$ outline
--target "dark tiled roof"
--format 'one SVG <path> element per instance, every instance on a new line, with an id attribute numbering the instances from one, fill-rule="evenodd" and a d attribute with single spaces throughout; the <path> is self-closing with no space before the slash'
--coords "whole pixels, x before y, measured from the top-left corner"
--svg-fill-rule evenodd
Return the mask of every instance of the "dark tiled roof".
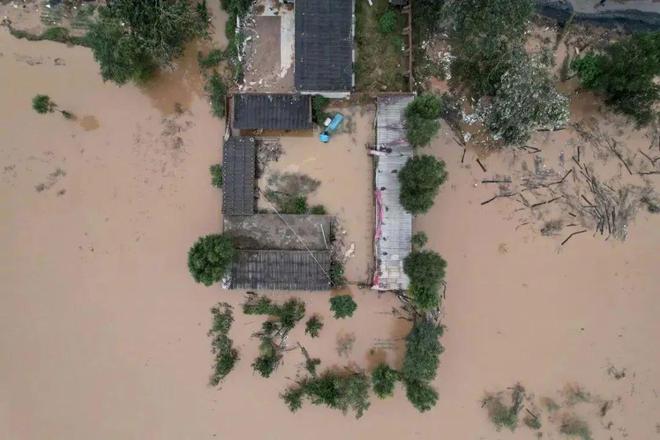
<path id="1" fill-rule="evenodd" d="M 291 130 L 312 129 L 311 110 L 311 97 L 292 94 L 236 94 L 233 98 L 233 127 L 239 129 Z"/>
<path id="2" fill-rule="evenodd" d="M 238 251 L 231 272 L 231 289 L 298 290 L 329 290 L 329 283 L 328 275 L 330 268 L 330 251 L 298 251 L 266 250 L 245 251 Z"/>
<path id="3" fill-rule="evenodd" d="M 241 137 L 232 137 L 225 142 L 223 150 L 223 162 L 222 166 L 223 182 L 223 212 L 228 215 L 249 215 L 254 213 L 255 197 L 255 143 L 253 138 Z"/>
<path id="4" fill-rule="evenodd" d="M 298 91 L 349 91 L 352 87 L 352 58 L 353 38 L 352 25 L 354 0 L 297 0 L 295 6 L 295 85 Z"/>

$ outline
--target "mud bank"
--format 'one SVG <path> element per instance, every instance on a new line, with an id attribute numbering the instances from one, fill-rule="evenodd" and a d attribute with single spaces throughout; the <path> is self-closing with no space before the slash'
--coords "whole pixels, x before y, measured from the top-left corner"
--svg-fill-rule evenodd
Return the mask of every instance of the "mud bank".
<path id="1" fill-rule="evenodd" d="M 537 12 L 541 15 L 556 20 L 561 24 L 566 23 L 573 15 L 573 22 L 591 24 L 606 27 L 621 27 L 627 31 L 634 32 L 660 30 L 660 6 L 649 2 L 632 2 L 628 5 L 617 4 L 617 7 L 612 7 L 606 2 L 602 8 L 597 9 L 593 6 L 584 7 L 583 2 L 568 2 L 564 0 L 537 0 Z M 597 4 L 596 0 L 592 3 Z"/>

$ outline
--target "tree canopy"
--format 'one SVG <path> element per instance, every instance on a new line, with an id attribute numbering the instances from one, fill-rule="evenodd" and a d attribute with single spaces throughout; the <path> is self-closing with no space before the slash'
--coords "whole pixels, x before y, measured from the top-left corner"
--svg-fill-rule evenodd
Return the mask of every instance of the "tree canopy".
<path id="1" fill-rule="evenodd" d="M 451 0 L 444 5 L 450 24 L 449 37 L 455 58 L 451 66 L 453 78 L 468 86 L 475 96 L 491 95 L 495 93 L 501 77 L 511 65 L 510 56 L 515 49 L 522 46 L 528 24 L 534 10 L 533 0 Z"/>
<path id="2" fill-rule="evenodd" d="M 39 94 L 33 97 L 32 106 L 34 110 L 38 113 L 43 114 L 53 112 L 56 106 L 56 104 L 51 100 L 49 96 Z"/>
<path id="3" fill-rule="evenodd" d="M 405 381 L 406 392 L 406 396 L 411 403 L 418 411 L 423 412 L 427 411 L 434 407 L 438 398 L 438 393 L 431 385 L 426 382 L 418 381 Z"/>
<path id="4" fill-rule="evenodd" d="M 398 177 L 401 184 L 400 201 L 403 207 L 408 211 L 414 214 L 427 212 L 431 207 L 442 183 L 446 180 L 447 176 L 445 169 L 445 165 L 443 161 L 439 161 L 432 156 L 426 155 L 420 155 L 409 159 L 399 173 Z"/>
<path id="5" fill-rule="evenodd" d="M 112 81 L 120 85 L 130 81 L 143 81 L 149 78 L 158 68 L 169 65 L 173 60 L 182 54 L 186 43 L 198 37 L 206 35 L 208 24 L 208 14 L 205 1 L 194 4 L 186 0 L 115 0 L 100 8 L 98 20 L 91 24 L 86 38 L 100 67 L 103 79 Z"/>
<path id="6" fill-rule="evenodd" d="M 660 74 L 660 32 L 635 34 L 630 37 L 609 46 L 601 53 L 589 53 L 573 62 L 572 66 L 577 72 L 583 86 L 604 93 L 607 104 L 613 106 L 615 110 L 630 116 L 639 124 L 645 124 L 651 121 L 654 116 L 653 106 L 660 98 L 660 85 L 653 80 Z"/>
<path id="7" fill-rule="evenodd" d="M 442 327 L 426 319 L 418 318 L 415 322 L 410 332 L 406 338 L 406 349 L 402 371 L 402 374 L 405 381 L 418 381 L 429 382 L 435 379 L 437 370 L 439 363 L 439 356 L 444 350 L 438 339 L 443 333 Z"/>
<path id="8" fill-rule="evenodd" d="M 221 303 L 211 309 L 213 317 L 213 323 L 208 335 L 212 337 L 212 352 L 215 357 L 215 365 L 210 380 L 212 386 L 218 385 L 220 381 L 229 374 L 234 367 L 239 358 L 239 353 L 233 346 L 233 342 L 228 336 L 229 331 L 234 320 L 233 316 L 232 307 L 226 303 Z"/>
<path id="9" fill-rule="evenodd" d="M 437 308 L 439 304 L 439 287 L 444 278 L 446 266 L 446 261 L 439 255 L 433 251 L 427 250 L 413 250 L 404 260 L 404 272 L 408 275 L 410 282 L 408 291 L 411 296 L 414 303 L 419 309 L 427 311 Z"/>
<path id="10" fill-rule="evenodd" d="M 428 145 L 433 137 L 437 134 L 440 126 L 439 120 L 442 109 L 442 102 L 439 96 L 431 94 L 422 94 L 417 97 L 406 107 L 405 114 L 406 135 L 409 142 L 413 147 L 419 147 Z"/>
<path id="11" fill-rule="evenodd" d="M 330 298 L 330 308 L 333 312 L 336 319 L 351 317 L 356 309 L 357 309 L 357 305 L 353 299 L 350 295 L 339 295 Z"/>
<path id="12" fill-rule="evenodd" d="M 399 373 L 384 362 L 382 362 L 375 367 L 372 373 L 372 381 L 375 394 L 382 399 L 393 395 L 394 390 L 396 383 L 400 378 Z"/>
<path id="13" fill-rule="evenodd" d="M 230 268 L 235 252 L 231 240 L 228 236 L 220 234 L 212 234 L 199 238 L 197 241 L 190 249 L 188 255 L 188 266 L 191 274 L 196 282 L 209 286 L 222 280 Z"/>

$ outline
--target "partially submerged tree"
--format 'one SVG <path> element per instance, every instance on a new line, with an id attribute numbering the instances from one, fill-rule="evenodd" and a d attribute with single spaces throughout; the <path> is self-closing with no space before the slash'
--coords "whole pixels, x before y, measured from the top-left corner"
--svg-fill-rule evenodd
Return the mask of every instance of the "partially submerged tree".
<path id="1" fill-rule="evenodd" d="M 442 102 L 439 96 L 431 94 L 422 94 L 417 97 L 406 107 L 405 114 L 406 135 L 409 142 L 413 147 L 419 147 L 428 145 L 431 140 L 438 132 L 440 125 L 439 120 L 442 109 Z"/>
<path id="2" fill-rule="evenodd" d="M 439 305 L 439 289 L 444 279 L 447 263 L 440 255 L 433 251 L 429 250 L 413 250 L 404 260 L 404 271 L 409 278 L 410 282 L 408 291 L 415 306 L 423 311 L 430 311 L 436 309 Z"/>
<path id="3" fill-rule="evenodd" d="M 338 319 L 347 317 L 351 317 L 356 309 L 357 309 L 357 305 L 353 299 L 351 295 L 339 295 L 330 298 L 330 308 L 333 313 L 335 318 Z"/>
<path id="4" fill-rule="evenodd" d="M 190 249 L 188 255 L 188 266 L 191 274 L 196 282 L 209 286 L 222 280 L 229 270 L 234 258 L 235 251 L 230 238 L 222 234 L 212 234 L 199 238 L 197 241 Z"/>
<path id="5" fill-rule="evenodd" d="M 447 179 L 447 173 L 445 170 L 445 165 L 443 161 L 439 161 L 432 156 L 426 155 L 411 157 L 397 175 L 401 184 L 400 199 L 401 204 L 405 209 L 413 214 L 423 213 L 429 210 L 432 205 L 437 194 L 440 186 Z"/>
<path id="6" fill-rule="evenodd" d="M 427 382 L 411 380 L 405 381 L 406 393 L 407 398 L 416 409 L 421 412 L 427 411 L 434 407 L 438 398 L 438 392 Z"/>
<path id="7" fill-rule="evenodd" d="M 313 405 L 325 405 L 331 408 L 340 410 L 345 414 L 351 409 L 355 414 L 356 418 L 360 418 L 370 405 L 368 396 L 369 386 L 369 379 L 364 373 L 349 370 L 340 372 L 328 370 L 319 376 L 305 379 L 284 392 L 281 396 L 291 411 L 294 412 L 301 408 L 303 399 L 307 398 Z"/>
<path id="8" fill-rule="evenodd" d="M 660 73 L 660 32 L 635 34 L 628 38 L 610 45 L 601 53 L 588 53 L 573 62 L 572 66 L 577 72 L 584 87 L 601 92 L 605 95 L 607 104 L 613 106 L 615 110 L 630 116 L 639 124 L 646 124 L 656 116 L 652 106 L 660 100 L 660 84 L 655 80 Z"/>
<path id="9" fill-rule="evenodd" d="M 395 370 L 385 363 L 383 362 L 375 367 L 372 373 L 372 382 L 374 391 L 377 396 L 382 399 L 393 395 L 394 389 L 397 381 L 400 380 L 400 376 L 399 372 Z"/>
<path id="10" fill-rule="evenodd" d="M 533 0 L 450 0 L 445 3 L 445 10 L 450 22 L 449 37 L 455 58 L 451 64 L 452 78 L 467 86 L 475 96 L 493 95 L 499 86 L 500 78 L 511 66 L 511 53 L 523 45 L 526 30 L 534 10 Z"/>
<path id="11" fill-rule="evenodd" d="M 319 334 L 324 325 L 322 321 L 318 315 L 313 315 L 306 323 L 305 334 L 307 334 L 311 337 L 314 338 L 318 337 Z"/>
<path id="12" fill-rule="evenodd" d="M 32 106 L 34 110 L 38 113 L 43 114 L 53 112 L 56 106 L 56 104 L 51 100 L 49 96 L 45 95 L 38 94 L 33 98 L 32 102 Z"/>
<path id="13" fill-rule="evenodd" d="M 222 188 L 223 183 L 222 166 L 221 164 L 215 164 L 210 166 L 210 170 L 212 185 L 217 188 Z"/>
<path id="14" fill-rule="evenodd" d="M 562 127 L 568 122 L 569 116 L 568 98 L 558 93 L 548 71 L 548 67 L 541 62 L 540 57 L 531 57 L 521 51 L 513 57 L 515 61 L 502 75 L 491 104 L 481 109 L 486 124 L 497 140 L 501 138 L 507 145 L 517 145 L 522 144 L 528 140 L 534 130 L 541 129 L 556 129 Z"/>
<path id="15" fill-rule="evenodd" d="M 174 59 L 182 55 L 185 45 L 195 38 L 207 35 L 208 15 L 205 2 L 195 3 L 184 0 L 115 0 L 100 8 L 98 20 L 92 23 L 87 36 L 87 40 L 101 69 L 101 74 L 104 80 L 109 80 L 121 85 L 129 81 L 144 81 L 151 77 L 158 68 L 170 65 Z"/>

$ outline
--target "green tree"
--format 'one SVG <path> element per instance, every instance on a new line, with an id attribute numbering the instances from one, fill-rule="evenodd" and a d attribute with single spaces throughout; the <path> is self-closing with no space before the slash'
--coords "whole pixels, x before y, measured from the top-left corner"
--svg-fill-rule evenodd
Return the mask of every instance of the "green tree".
<path id="1" fill-rule="evenodd" d="M 334 318 L 338 319 L 347 317 L 351 317 L 356 309 L 357 309 L 357 305 L 353 299 L 350 295 L 338 295 L 330 298 L 330 308 L 334 313 Z"/>
<path id="2" fill-rule="evenodd" d="M 432 156 L 426 155 L 416 156 L 409 159 L 399 173 L 398 177 L 401 184 L 400 197 L 400 201 L 403 207 L 412 214 L 424 213 L 430 209 L 439 190 L 440 185 L 446 180 L 447 176 L 445 169 L 445 165 L 443 161 L 439 161 Z"/>
<path id="3" fill-rule="evenodd" d="M 533 131 L 540 128 L 549 129 L 555 129 L 563 126 L 568 122 L 569 116 L 568 98 L 558 93 L 548 72 L 547 66 L 542 63 L 539 57 L 530 57 L 522 51 L 513 56 L 515 61 L 502 76 L 491 105 L 482 110 L 486 125 L 497 138 L 501 138 L 508 145 L 521 145 L 529 139 Z"/>
<path id="4" fill-rule="evenodd" d="M 221 164 L 215 164 L 210 166 L 210 170 L 212 185 L 217 188 L 222 188 L 223 183 L 222 166 Z"/>
<path id="5" fill-rule="evenodd" d="M 205 87 L 210 99 L 212 112 L 213 115 L 219 118 L 223 117 L 225 113 L 225 104 L 227 89 L 220 75 L 215 71 L 209 78 Z"/>
<path id="6" fill-rule="evenodd" d="M 426 382 L 412 380 L 414 381 L 405 381 L 406 393 L 408 399 L 418 411 L 423 412 L 430 410 L 436 404 L 438 397 L 437 391 L 432 386 Z"/>
<path id="7" fill-rule="evenodd" d="M 453 79 L 466 85 L 475 96 L 493 95 L 497 89 L 501 77 L 509 68 L 513 51 L 524 44 L 525 33 L 534 10 L 533 0 L 450 0 L 445 3 L 445 11 L 450 21 L 449 36 L 452 52 L 455 57 L 451 65 Z"/>
<path id="8" fill-rule="evenodd" d="M 426 244 L 428 240 L 428 238 L 426 234 L 422 231 L 421 231 L 414 234 L 411 239 L 412 244 L 415 249 L 419 249 L 423 248 Z"/>
<path id="9" fill-rule="evenodd" d="M 426 311 L 436 309 L 439 305 L 439 296 L 438 289 L 445 276 L 446 262 L 442 257 L 435 252 L 430 250 L 413 250 L 404 260 L 404 272 L 408 275 L 410 282 L 408 290 L 415 305 L 422 310 Z"/>
<path id="10" fill-rule="evenodd" d="M 34 110 L 38 113 L 43 114 L 53 112 L 57 105 L 51 100 L 49 96 L 37 94 L 32 101 L 32 106 Z"/>
<path id="11" fill-rule="evenodd" d="M 233 322 L 233 314 L 231 306 L 226 303 L 221 303 L 211 309 L 213 317 L 213 323 L 208 335 L 212 337 L 212 352 L 215 357 L 215 363 L 213 372 L 210 379 L 210 385 L 215 386 L 231 372 L 239 358 L 238 352 L 233 346 L 233 341 L 227 336 Z"/>
<path id="12" fill-rule="evenodd" d="M 281 396 L 291 411 L 294 412 L 301 408 L 303 400 L 306 396 L 313 405 L 325 405 L 331 408 L 340 410 L 345 414 L 350 410 L 354 411 L 357 419 L 370 407 L 368 393 L 370 385 L 368 377 L 364 373 L 351 371 L 345 372 L 337 372 L 328 370 L 319 376 L 305 379 L 297 385 L 286 390 Z"/>
<path id="13" fill-rule="evenodd" d="M 615 110 L 630 116 L 640 125 L 648 123 L 657 115 L 653 108 L 654 104 L 660 100 L 660 85 L 654 80 L 660 73 L 660 32 L 637 34 L 608 46 L 603 53 L 596 54 L 592 53 L 586 54 L 572 63 L 572 67 L 576 70 L 583 86 L 604 93 L 607 104 L 612 106 Z"/>
<path id="14" fill-rule="evenodd" d="M 440 126 L 439 120 L 442 109 L 442 102 L 440 97 L 432 94 L 422 94 L 414 99 L 406 108 L 405 113 L 405 121 L 407 138 L 411 145 L 415 147 L 419 147 L 428 145 L 433 137 L 437 134 Z"/>
<path id="15" fill-rule="evenodd" d="M 228 236 L 220 234 L 212 234 L 199 238 L 197 241 L 190 249 L 188 255 L 188 266 L 191 274 L 196 281 L 207 286 L 220 281 L 226 275 L 229 270 L 233 260 L 235 252 L 231 240 Z"/>
<path id="16" fill-rule="evenodd" d="M 205 2 L 194 4 L 186 0 L 115 0 L 100 8 L 98 19 L 91 24 L 86 38 L 100 67 L 103 79 L 112 81 L 120 85 L 130 81 L 144 81 L 151 77 L 158 68 L 170 65 L 173 60 L 181 55 L 186 44 L 197 37 L 206 36 L 209 22 Z"/>
<path id="17" fill-rule="evenodd" d="M 378 27 L 379 31 L 383 34 L 388 34 L 393 33 L 396 29 L 398 21 L 398 15 L 393 9 L 387 9 L 380 17 L 378 21 Z"/>
<path id="18" fill-rule="evenodd" d="M 382 399 L 393 395 L 396 382 L 401 378 L 398 372 L 390 367 L 386 363 L 382 362 L 376 366 L 372 373 L 372 382 L 374 391 L 377 396 Z"/>
<path id="19" fill-rule="evenodd" d="M 305 333 L 310 335 L 310 337 L 314 338 L 318 337 L 319 334 L 324 325 L 320 318 L 316 314 L 309 319 L 306 323 Z"/>

